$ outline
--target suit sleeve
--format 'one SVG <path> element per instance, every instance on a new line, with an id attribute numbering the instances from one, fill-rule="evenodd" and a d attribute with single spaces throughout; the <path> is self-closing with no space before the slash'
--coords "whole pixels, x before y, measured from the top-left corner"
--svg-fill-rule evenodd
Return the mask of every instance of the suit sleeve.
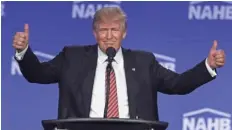
<path id="1" fill-rule="evenodd" d="M 202 85 L 216 78 L 216 76 L 211 76 L 205 64 L 205 60 L 204 60 L 196 65 L 192 68 L 180 74 L 177 73 L 165 68 L 161 65 L 158 62 L 153 55 L 152 66 L 152 74 L 153 82 L 156 82 L 156 85 L 158 85 L 158 91 L 165 94 L 187 94 L 193 91 Z"/>
<path id="2" fill-rule="evenodd" d="M 24 55 L 23 59 L 19 60 L 16 58 L 15 58 L 19 65 L 21 71 L 23 75 L 28 82 L 35 83 L 46 84 L 53 83 L 57 83 L 60 79 L 61 72 L 64 60 L 64 54 L 65 48 L 56 56 L 52 60 L 45 62 L 40 62 L 36 56 L 32 51 L 30 47 L 28 47 L 28 48 Z"/>

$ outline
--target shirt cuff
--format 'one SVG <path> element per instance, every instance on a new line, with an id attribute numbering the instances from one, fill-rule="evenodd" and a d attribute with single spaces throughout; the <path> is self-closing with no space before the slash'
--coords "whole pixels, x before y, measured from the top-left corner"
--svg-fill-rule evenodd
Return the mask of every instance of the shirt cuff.
<path id="1" fill-rule="evenodd" d="M 28 45 L 23 51 L 19 52 L 16 51 L 15 55 L 16 59 L 20 61 L 21 60 L 22 60 L 28 48 Z"/>
<path id="2" fill-rule="evenodd" d="M 213 77 L 217 75 L 215 70 L 214 70 L 209 66 L 207 60 L 209 59 L 206 59 L 205 62 L 206 67 L 211 76 Z"/>

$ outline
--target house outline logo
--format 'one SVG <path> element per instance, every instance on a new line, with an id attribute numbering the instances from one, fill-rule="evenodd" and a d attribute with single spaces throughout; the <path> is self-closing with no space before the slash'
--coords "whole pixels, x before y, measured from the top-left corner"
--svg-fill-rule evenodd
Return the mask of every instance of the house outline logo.
<path id="1" fill-rule="evenodd" d="M 231 114 L 229 113 L 224 112 L 210 108 L 204 108 L 200 109 L 188 112 L 183 114 L 182 125 L 182 130 L 209 130 L 213 129 L 220 130 L 231 130 Z M 204 116 L 200 115 L 202 114 L 206 114 L 207 113 L 208 115 L 208 112 L 211 116 L 206 115 Z"/>
<path id="2" fill-rule="evenodd" d="M 156 58 L 161 59 L 172 62 L 176 62 L 176 59 L 172 57 L 161 54 L 156 53 L 152 53 L 154 54 Z"/>
<path id="3" fill-rule="evenodd" d="M 193 5 L 203 3 L 210 2 L 208 1 L 190 1 L 190 4 Z M 232 1 L 219 1 L 225 3 L 232 4 Z M 212 1 L 211 0 L 211 2 L 212 2 Z"/>
<path id="4" fill-rule="evenodd" d="M 15 56 L 12 56 L 11 67 L 11 75 L 20 75 L 21 77 L 22 73 L 18 64 L 14 57 Z M 47 61 L 52 59 L 56 56 L 54 56 L 50 54 L 39 51 L 34 51 L 32 52 L 36 55 L 40 62 L 44 62 L 43 61 L 39 59 L 42 58 L 46 60 Z"/>
<path id="5" fill-rule="evenodd" d="M 153 51 L 153 55 L 157 58 L 155 59 L 158 59 L 159 64 L 160 64 L 164 67 L 170 70 L 175 72 L 176 70 L 176 58 L 161 54 L 155 53 Z"/>
<path id="6" fill-rule="evenodd" d="M 54 58 L 56 56 L 54 56 L 50 54 L 39 51 L 34 51 L 34 54 L 39 57 L 44 58 L 49 60 Z"/>
<path id="7" fill-rule="evenodd" d="M 88 2 L 84 1 L 73 1 L 72 8 L 72 18 L 75 19 L 91 19 L 93 18 L 95 13 L 96 13 L 96 11 L 104 7 L 117 7 L 121 8 L 121 6 L 120 6 L 122 2 L 123 1 L 100 1 L 96 3 L 95 1 Z"/>
<path id="8" fill-rule="evenodd" d="M 188 112 L 184 114 L 183 113 L 183 117 L 187 117 L 197 115 L 204 113 L 208 113 L 206 112 L 221 116 L 229 118 L 231 118 L 231 114 L 220 111 L 214 109 L 208 108 L 204 108 L 202 109 L 197 110 L 189 112 Z"/>
<path id="9" fill-rule="evenodd" d="M 191 1 L 189 2 L 188 13 L 188 19 L 191 20 L 226 20 L 232 20 L 232 9 L 231 11 L 232 5 L 232 1 L 217 1 L 217 3 L 211 3 L 214 1 Z"/>

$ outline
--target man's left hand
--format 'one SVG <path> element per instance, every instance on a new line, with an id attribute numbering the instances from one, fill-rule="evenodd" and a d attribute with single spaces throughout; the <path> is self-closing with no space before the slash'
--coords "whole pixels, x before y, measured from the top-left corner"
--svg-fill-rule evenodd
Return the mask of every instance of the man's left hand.
<path id="1" fill-rule="evenodd" d="M 223 66 L 224 66 L 225 62 L 225 52 L 222 50 L 217 50 L 217 41 L 215 40 L 211 49 L 210 50 L 207 61 L 209 66 L 213 69 L 219 68 Z"/>

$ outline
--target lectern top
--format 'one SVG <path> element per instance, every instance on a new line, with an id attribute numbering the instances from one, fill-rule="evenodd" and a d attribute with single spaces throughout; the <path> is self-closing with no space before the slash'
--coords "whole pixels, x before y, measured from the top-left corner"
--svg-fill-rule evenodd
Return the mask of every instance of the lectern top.
<path id="1" fill-rule="evenodd" d="M 128 129 L 130 127 L 141 127 L 145 128 L 146 127 L 153 128 L 156 130 L 164 130 L 167 128 L 168 124 L 167 122 L 157 121 L 152 121 L 137 119 L 133 119 L 115 118 L 110 119 L 104 118 L 71 118 L 67 119 L 58 119 L 46 120 L 42 120 L 42 124 L 45 130 L 53 130 L 54 128 L 61 127 L 68 127 L 72 126 L 72 129 L 74 126 L 76 130 L 78 127 L 85 128 L 89 127 L 93 128 L 100 127 L 104 127 L 104 129 L 107 127 L 115 127 L 124 128 L 124 127 Z"/>

